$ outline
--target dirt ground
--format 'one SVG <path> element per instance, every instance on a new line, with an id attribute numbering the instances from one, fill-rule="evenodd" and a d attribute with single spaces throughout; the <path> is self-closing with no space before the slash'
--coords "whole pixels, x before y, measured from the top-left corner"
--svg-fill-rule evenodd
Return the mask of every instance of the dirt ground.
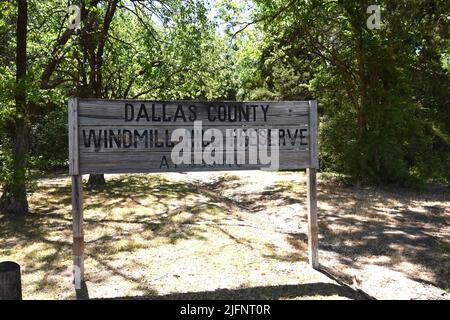
<path id="1" fill-rule="evenodd" d="M 403 189 L 383 190 L 372 188 L 348 187 L 319 175 L 318 191 L 320 272 L 309 268 L 307 261 L 306 180 L 303 172 L 271 172 L 244 171 L 221 173 L 181 173 L 137 175 L 107 175 L 107 187 L 99 191 L 85 190 L 86 287 L 75 293 L 71 280 L 71 203 L 69 178 L 64 175 L 39 179 L 36 190 L 30 197 L 31 212 L 25 219 L 0 215 L 0 261 L 12 260 L 21 264 L 24 299 L 129 298 L 147 299 L 363 299 L 450 299 L 450 188 L 436 187 L 421 191 Z"/>

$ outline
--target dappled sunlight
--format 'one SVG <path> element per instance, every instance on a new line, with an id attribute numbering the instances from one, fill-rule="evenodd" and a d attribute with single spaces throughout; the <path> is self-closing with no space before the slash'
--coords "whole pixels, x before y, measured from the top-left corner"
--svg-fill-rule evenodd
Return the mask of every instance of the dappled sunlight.
<path id="1" fill-rule="evenodd" d="M 450 215 L 449 196 L 449 191 L 435 194 L 425 191 L 421 192 L 401 190 L 386 191 L 385 190 L 359 190 L 356 203 L 347 203 L 339 201 L 331 211 L 338 212 L 330 215 L 330 210 L 321 207 L 319 227 L 323 238 L 322 248 L 340 253 L 340 259 L 346 257 L 345 262 L 350 268 L 350 272 L 362 268 L 371 262 L 374 257 L 386 257 L 378 264 L 386 268 L 399 271 L 408 277 L 431 283 L 444 289 L 450 286 L 449 281 L 450 277 L 449 270 L 450 261 L 449 252 L 441 249 L 441 243 L 449 243 L 450 239 L 449 225 L 446 221 Z M 325 192 L 325 198 L 330 199 L 336 194 L 339 199 L 352 197 L 353 191 L 345 188 L 341 188 L 332 193 Z M 360 279 L 369 279 L 370 275 L 362 274 Z M 429 210 L 431 205 L 436 210 Z M 328 242 L 335 245 L 327 246 Z M 321 199 L 319 191 L 319 204 Z M 363 288 L 368 288 L 367 283 Z"/>
<path id="2" fill-rule="evenodd" d="M 261 173 L 223 174 L 110 175 L 106 187 L 100 190 L 84 189 L 85 208 L 84 212 L 87 290 L 90 298 L 139 297 L 168 297 L 225 296 L 232 294 L 260 297 L 297 298 L 317 295 L 349 297 L 349 292 L 332 283 L 331 279 L 309 268 L 307 262 L 306 182 L 304 174 L 296 172 Z M 335 276 L 351 284 L 355 277 L 360 280 L 365 291 L 373 290 L 366 284 L 374 282 L 367 266 L 375 265 L 386 271 L 386 277 L 407 277 L 409 287 L 417 281 L 427 282 L 444 289 L 448 287 L 449 231 L 449 210 L 448 191 L 440 193 L 336 187 L 331 181 L 319 180 L 319 243 L 321 262 Z M 17 261 L 23 268 L 24 298 L 75 298 L 71 278 L 71 249 L 70 180 L 53 178 L 39 184 L 36 192 L 30 198 L 32 213 L 23 220 L 0 216 L 0 250 L 2 259 Z M 289 288 L 293 294 L 283 294 L 277 290 L 284 287 Z M 306 283 L 325 283 L 318 287 Z M 270 292 L 260 288 L 273 288 Z"/>

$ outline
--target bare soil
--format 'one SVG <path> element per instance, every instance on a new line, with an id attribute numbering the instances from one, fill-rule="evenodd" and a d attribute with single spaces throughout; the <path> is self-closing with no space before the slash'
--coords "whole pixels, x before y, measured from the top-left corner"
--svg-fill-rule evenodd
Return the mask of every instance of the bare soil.
<path id="1" fill-rule="evenodd" d="M 0 261 L 13 260 L 22 266 L 23 295 L 25 299 L 113 298 L 128 299 L 322 299 L 450 299 L 450 188 L 435 187 L 424 190 L 359 188 L 345 186 L 319 175 L 318 195 L 321 271 L 312 270 L 307 263 L 306 181 L 304 173 L 243 171 L 228 173 L 180 173 L 137 175 L 107 175 L 107 187 L 102 190 L 85 190 L 86 286 L 76 293 L 72 284 L 70 179 L 63 175 L 39 179 L 36 191 L 30 195 L 31 214 L 23 218 L 0 215 Z"/>

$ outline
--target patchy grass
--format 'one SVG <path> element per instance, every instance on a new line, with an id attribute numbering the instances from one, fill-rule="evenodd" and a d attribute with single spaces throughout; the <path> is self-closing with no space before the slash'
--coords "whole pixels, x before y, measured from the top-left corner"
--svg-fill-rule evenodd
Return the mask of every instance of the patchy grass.
<path id="1" fill-rule="evenodd" d="M 275 299 L 359 299 L 367 296 L 342 284 L 347 283 L 377 298 L 448 298 L 449 279 L 450 191 L 444 188 L 420 191 L 346 187 L 328 178 L 319 180 L 319 199 L 320 255 L 323 272 L 312 271 L 307 264 L 306 188 L 304 174 L 297 172 L 252 172 L 232 173 L 191 173 L 187 174 L 113 175 L 107 177 L 107 187 L 102 190 L 85 190 L 86 287 L 83 294 L 92 298 L 147 298 L 170 299 L 176 298 Z M 69 178 L 61 176 L 39 179 L 36 191 L 30 197 L 31 214 L 23 218 L 0 215 L 0 260 L 14 260 L 22 266 L 24 299 L 76 299 L 71 280 L 71 203 Z"/>

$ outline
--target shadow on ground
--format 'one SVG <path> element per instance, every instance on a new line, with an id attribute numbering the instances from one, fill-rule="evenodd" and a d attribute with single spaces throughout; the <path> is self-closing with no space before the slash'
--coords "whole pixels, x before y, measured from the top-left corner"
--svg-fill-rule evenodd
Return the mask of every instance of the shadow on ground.
<path id="1" fill-rule="evenodd" d="M 348 287 L 330 283 L 305 283 L 307 284 L 290 285 L 260 286 L 256 287 L 232 289 L 220 289 L 212 291 L 192 292 L 185 292 L 162 295 L 148 295 L 120 297 L 115 297 L 110 299 L 129 300 L 220 300 L 269 300 L 292 299 L 298 299 L 312 297 L 326 298 L 327 297 L 342 297 L 350 299 L 359 300 L 367 299 L 364 295 Z M 81 289 L 77 291 L 77 298 L 81 300 L 89 299 L 88 289 L 85 283 Z"/>
<path id="2" fill-rule="evenodd" d="M 240 195 L 239 200 L 227 191 L 242 187 L 242 183 L 237 176 L 225 175 L 208 182 L 193 181 L 189 182 L 172 181 L 158 175 L 137 175 L 110 179 L 103 190 L 85 190 L 86 210 L 90 212 L 85 219 L 86 235 L 98 235 L 87 239 L 86 254 L 104 268 L 132 283 L 137 288 L 142 288 L 141 278 L 134 278 L 121 271 L 111 263 L 121 251 L 129 254 L 146 247 L 152 240 L 163 239 L 172 245 L 183 239 L 207 240 L 209 235 L 201 225 L 206 222 L 217 231 L 227 235 L 234 243 L 252 245 L 244 239 L 231 235 L 222 227 L 227 221 L 224 216 L 232 217 L 237 212 L 257 215 L 263 210 L 287 220 L 279 211 L 287 205 L 298 204 L 305 206 L 305 188 L 297 182 L 276 184 L 259 193 L 249 192 Z M 450 240 L 447 235 L 437 236 L 441 231 L 448 227 L 450 219 L 448 209 L 450 190 L 444 189 L 428 191 L 357 189 L 321 182 L 319 186 L 319 213 L 320 249 L 336 253 L 340 263 L 356 269 L 361 268 L 357 260 L 361 257 L 388 257 L 382 262 L 375 262 L 396 270 L 402 260 L 427 270 L 434 278 L 428 281 L 419 273 L 400 270 L 414 280 L 432 284 L 443 289 L 450 288 Z M 0 251 L 2 256 L 13 256 L 19 252 L 21 261 L 26 261 L 26 272 L 30 274 L 39 272 L 40 276 L 30 294 L 45 288 L 50 291 L 59 285 L 54 275 L 67 276 L 67 261 L 71 261 L 70 187 L 66 184 L 56 185 L 42 184 L 32 200 L 33 212 L 24 218 L 16 218 L 0 215 Z M 271 286 L 156 296 L 151 290 L 140 298 L 179 299 L 203 298 L 216 299 L 279 299 L 321 295 L 326 296 L 339 295 L 354 299 L 363 296 L 345 286 L 325 283 Z M 305 233 L 300 232 L 285 232 L 286 239 L 299 256 L 305 256 L 307 238 Z M 337 277 L 351 284 L 351 278 L 338 270 L 330 270 Z M 285 262 L 296 262 L 291 256 L 275 255 L 269 257 Z M 136 233 L 148 244 L 136 243 L 129 238 Z M 300 223 L 306 225 L 306 214 L 300 216 Z M 102 233 L 105 228 L 111 228 L 108 234 Z M 153 212 L 145 211 L 150 207 L 156 208 Z M 235 220 L 243 220 L 235 216 Z"/>
<path id="3" fill-rule="evenodd" d="M 444 290 L 450 289 L 450 236 L 449 232 L 450 218 L 450 189 L 445 187 L 426 190 L 395 189 L 387 190 L 372 188 L 339 187 L 334 183 L 320 181 L 318 189 L 320 249 L 338 254 L 337 258 L 341 264 L 357 269 L 361 268 L 360 258 L 372 259 L 385 258 L 373 264 L 387 267 L 405 273 L 410 279 L 439 287 Z M 289 203 L 293 199 L 302 199 L 306 197 L 305 190 L 292 183 L 283 183 L 270 188 L 261 198 L 284 199 Z M 288 235 L 303 247 L 307 237 L 306 233 Z M 432 280 L 427 280 L 421 276 L 420 269 L 432 274 Z M 415 268 L 405 271 L 401 266 L 402 262 L 413 264 Z M 352 276 L 341 273 L 339 277 L 351 283 Z M 333 270 L 333 274 L 339 274 L 340 270 Z"/>

